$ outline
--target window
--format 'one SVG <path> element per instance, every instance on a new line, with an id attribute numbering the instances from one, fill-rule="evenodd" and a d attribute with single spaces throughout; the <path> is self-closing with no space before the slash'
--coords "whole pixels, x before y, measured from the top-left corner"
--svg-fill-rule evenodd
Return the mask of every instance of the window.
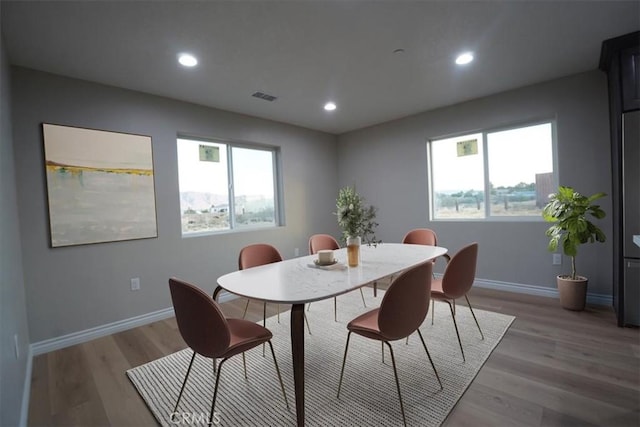
<path id="1" fill-rule="evenodd" d="M 184 138 L 178 138 L 177 144 L 180 202 L 183 235 L 207 233 L 238 229 L 275 226 L 279 224 L 277 190 L 277 149 L 268 147 L 262 147 Z"/>
<path id="2" fill-rule="evenodd" d="M 553 160 L 555 130 L 553 122 L 545 122 L 525 126 L 474 133 L 451 138 L 430 140 L 427 145 L 430 168 L 431 220 L 466 219 L 505 219 L 509 218 L 540 219 L 542 210 L 557 181 Z"/>

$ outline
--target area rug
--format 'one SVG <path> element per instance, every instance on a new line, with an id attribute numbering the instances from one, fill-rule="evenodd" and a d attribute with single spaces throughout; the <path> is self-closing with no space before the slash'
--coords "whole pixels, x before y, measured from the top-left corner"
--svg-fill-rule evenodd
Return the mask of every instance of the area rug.
<path id="1" fill-rule="evenodd" d="M 387 426 L 402 425 L 402 417 L 388 348 L 382 363 L 381 343 L 352 335 L 340 398 L 336 395 L 347 334 L 346 324 L 357 315 L 379 305 L 383 292 L 374 299 L 370 289 L 365 289 L 367 308 L 364 307 L 358 291 L 338 297 L 338 322 L 334 322 L 333 299 L 314 303 L 306 313 L 311 330 L 311 335 L 305 330 L 305 421 L 307 426 Z M 442 424 L 507 331 L 514 317 L 481 310 L 474 310 L 486 338 L 482 340 L 468 308 L 458 305 L 457 318 L 466 358 L 463 362 L 447 304 L 435 302 L 435 323 L 431 325 L 431 312 L 420 329 L 445 388 L 441 391 L 417 334 L 412 335 L 407 345 L 404 340 L 392 343 L 394 351 L 408 426 L 437 426 Z M 248 380 L 244 378 L 241 356 L 233 357 L 223 366 L 213 424 L 223 426 L 290 426 L 296 424 L 290 339 L 289 313 L 280 315 L 280 324 L 275 317 L 267 319 L 267 326 L 274 334 L 273 343 L 288 397 L 290 410 L 286 408 L 268 347 L 264 358 L 261 346 L 246 353 Z M 161 426 L 174 426 L 178 424 L 206 424 L 210 408 L 214 382 L 212 360 L 197 356 L 177 413 L 172 412 L 192 354 L 191 349 L 186 349 L 127 371 L 128 376 Z"/>

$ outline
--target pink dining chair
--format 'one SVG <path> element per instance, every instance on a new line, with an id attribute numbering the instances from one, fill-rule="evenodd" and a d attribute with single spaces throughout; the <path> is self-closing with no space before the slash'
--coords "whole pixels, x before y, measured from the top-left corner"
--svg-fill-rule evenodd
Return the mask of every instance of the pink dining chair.
<path id="1" fill-rule="evenodd" d="M 400 387 L 393 350 L 390 341 L 402 340 L 417 330 L 441 389 L 443 388 L 442 384 L 423 337 L 419 329 L 429 311 L 430 288 L 433 264 L 428 262 L 403 272 L 391 283 L 382 300 L 380 307 L 367 312 L 355 318 L 347 325 L 348 333 L 339 383 L 337 396 L 339 399 L 350 338 L 352 333 L 371 339 L 380 341 L 388 346 L 390 352 L 403 421 L 406 426 L 406 421 Z"/>
<path id="2" fill-rule="evenodd" d="M 429 246 L 437 246 L 437 237 L 436 233 L 432 229 L 424 228 L 416 228 L 418 229 L 413 229 L 406 233 L 402 240 L 402 243 L 407 244 L 417 244 Z M 448 261 L 450 258 L 448 254 L 441 255 Z M 435 258 L 432 262 L 435 264 L 436 260 Z M 393 280 L 393 277 L 390 278 Z"/>
<path id="3" fill-rule="evenodd" d="M 326 234 L 313 234 L 309 239 L 308 245 L 309 247 L 309 254 L 313 255 L 317 254 L 319 250 L 337 250 L 341 248 L 338 242 L 333 236 Z M 337 297 L 334 297 L 334 321 L 338 322 L 337 321 Z M 362 288 L 359 288 L 361 295 L 364 307 L 366 307 L 366 304 Z M 307 311 L 310 309 L 311 303 L 307 307 Z"/>
<path id="4" fill-rule="evenodd" d="M 242 352 L 245 377 L 247 377 L 244 352 L 252 349 L 261 344 L 268 343 L 272 354 L 276 371 L 287 409 L 289 405 L 274 350 L 271 341 L 273 335 L 268 329 L 253 322 L 241 319 L 225 318 L 217 302 L 200 289 L 188 283 L 175 278 L 170 278 L 169 285 L 176 319 L 180 333 L 187 345 L 194 351 L 173 411 L 176 412 L 193 364 L 196 354 L 213 359 L 213 370 L 216 375 L 209 420 L 213 419 L 214 412 L 222 366 L 228 359 Z M 216 374 L 216 361 L 218 357 L 222 359 L 218 365 Z"/>
<path id="5" fill-rule="evenodd" d="M 239 254 L 238 263 L 239 270 L 243 270 L 249 268 L 268 264 L 282 261 L 283 259 L 278 250 L 273 246 L 266 244 L 259 243 L 246 246 L 242 248 Z M 266 301 L 263 304 L 263 326 L 266 326 Z M 248 298 L 247 300 L 242 318 L 245 319 L 250 301 Z M 277 310 L 278 316 L 278 323 L 279 321 L 279 305 Z"/>
<path id="6" fill-rule="evenodd" d="M 430 246 L 437 246 L 437 235 L 434 230 L 426 228 L 417 228 L 409 231 L 403 238 L 402 243 L 407 244 L 416 244 Z M 447 254 L 441 255 L 447 262 L 450 260 L 450 256 Z M 436 259 L 433 259 L 432 262 L 435 266 Z M 409 337 L 406 338 L 407 345 L 409 340 Z M 432 309 L 432 317 L 433 315 L 433 307 Z"/>
<path id="7" fill-rule="evenodd" d="M 432 230 L 427 228 L 417 228 L 409 231 L 403 238 L 402 242 L 406 244 L 417 244 L 431 246 L 437 246 L 437 237 L 436 232 Z M 447 253 L 441 256 L 443 257 L 449 262 L 450 257 Z M 433 261 L 435 264 L 435 259 Z"/>
<path id="8" fill-rule="evenodd" d="M 449 261 L 441 278 L 432 280 L 431 290 L 430 294 L 433 301 L 437 300 L 446 302 L 449 306 L 463 359 L 464 362 L 465 357 L 456 319 L 456 313 L 455 300 L 464 296 L 483 340 L 484 336 L 473 310 L 467 294 L 472 286 L 475 278 L 478 249 L 478 243 L 474 242 L 460 249 Z M 432 325 L 434 320 L 432 306 Z"/>
<path id="9" fill-rule="evenodd" d="M 248 245 L 242 248 L 239 254 L 238 265 L 240 270 L 263 265 L 279 262 L 283 260 L 282 256 L 276 248 L 271 245 L 262 243 Z M 263 326 L 266 326 L 266 301 L 263 304 Z M 248 298 L 247 300 L 242 318 L 245 319 L 250 300 Z M 305 315 L 305 319 L 309 333 L 310 335 L 311 333 L 310 327 Z M 279 322 L 279 316 L 280 312 L 279 305 L 277 305 L 277 317 Z"/>

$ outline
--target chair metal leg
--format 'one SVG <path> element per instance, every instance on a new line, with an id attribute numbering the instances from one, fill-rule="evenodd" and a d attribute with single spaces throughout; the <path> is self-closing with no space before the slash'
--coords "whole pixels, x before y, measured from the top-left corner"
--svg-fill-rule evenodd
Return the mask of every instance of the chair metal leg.
<path id="1" fill-rule="evenodd" d="M 384 357 L 384 342 L 381 341 L 381 348 L 382 360 L 382 364 L 386 363 L 385 362 Z"/>
<path id="2" fill-rule="evenodd" d="M 340 377 L 339 382 L 339 384 L 337 394 L 337 398 L 339 398 L 342 383 L 343 379 L 344 370 L 346 362 L 347 355 L 348 349 L 351 333 L 351 330 L 348 334 L 347 338 L 343 360 Z"/>
<path id="3" fill-rule="evenodd" d="M 267 303 L 265 302 L 264 301 L 263 308 L 263 327 L 266 327 L 266 307 Z M 265 357 L 265 345 L 263 342 L 262 351 L 262 356 Z"/>
<path id="4" fill-rule="evenodd" d="M 440 386 L 441 389 L 443 389 L 443 386 L 432 359 L 428 350 L 425 342 L 420 330 L 418 329 L 417 331 L 421 340 L 426 353 L 433 369 Z"/>
<path id="5" fill-rule="evenodd" d="M 184 390 L 191 369 L 196 355 L 195 351 L 194 351 L 186 374 L 177 400 L 174 408 L 173 412 L 176 412 L 178 405 Z M 214 367 L 215 365 L 215 358 L 214 360 Z"/>
<path id="6" fill-rule="evenodd" d="M 245 319 L 249 304 L 250 300 L 248 298 L 244 309 L 244 310 L 243 314 L 242 319 Z"/>
<path id="7" fill-rule="evenodd" d="M 280 311 L 279 304 L 277 304 L 277 322 L 280 323 Z"/>
<path id="8" fill-rule="evenodd" d="M 453 321 L 459 344 L 462 355 L 463 361 L 466 361 L 464 354 L 464 353 L 459 332 L 457 325 L 455 314 L 455 310 L 450 301 L 444 300 L 449 306 L 452 316 Z"/>
<path id="9" fill-rule="evenodd" d="M 334 297 L 334 322 L 337 322 L 337 297 Z"/>
<path id="10" fill-rule="evenodd" d="M 311 310 L 310 309 L 311 303 L 308 303 L 307 307 L 307 311 Z"/>
<path id="11" fill-rule="evenodd" d="M 245 352 L 243 352 L 242 355 L 243 362 L 244 374 L 245 380 L 248 379 L 247 373 L 247 369 L 246 362 Z M 214 374 L 215 372 L 215 361 L 214 363 Z"/>
<path id="12" fill-rule="evenodd" d="M 219 380 L 223 363 L 229 359 L 225 357 L 220 363 L 217 370 L 216 379 L 215 383 L 211 409 L 209 419 L 212 420 L 213 418 L 218 389 L 219 384 Z M 288 401 L 286 395 L 278 364 L 272 344 L 269 340 L 268 343 L 271 350 L 275 365 L 277 374 L 283 394 L 285 401 L 287 409 L 289 409 Z M 243 351 L 243 363 L 245 363 L 244 357 L 245 356 Z M 193 357 L 191 362 L 193 364 Z M 214 367 L 215 365 L 215 358 L 214 360 Z M 194 355 L 195 358 L 195 352 Z M 245 366 L 246 369 L 246 363 Z"/>
<path id="13" fill-rule="evenodd" d="M 277 361 L 273 347 L 271 342 L 270 340 L 266 342 L 268 342 L 273 358 L 276 371 L 280 384 L 283 395 L 287 409 L 289 409 L 288 401 L 287 398 L 281 375 Z"/>
<path id="14" fill-rule="evenodd" d="M 309 335 L 312 335 L 310 328 L 310 326 L 308 320 L 306 316 L 307 315 L 303 313 L 304 319 L 307 326 L 308 331 Z"/>
<path id="15" fill-rule="evenodd" d="M 211 408 L 210 413 L 209 420 L 213 420 L 214 410 L 217 396 L 219 381 L 221 370 L 223 363 L 229 358 L 224 358 L 220 363 L 217 370 L 216 378 L 213 395 Z"/>
<path id="16" fill-rule="evenodd" d="M 433 326 L 434 322 L 435 305 L 435 300 L 433 299 L 431 300 L 432 306 L 431 310 L 432 316 L 432 321 L 431 323 Z"/>
<path id="17" fill-rule="evenodd" d="M 367 307 L 366 304 L 363 291 L 362 292 L 362 288 L 359 288 L 361 295 L 363 303 L 363 306 L 366 308 Z"/>
<path id="18" fill-rule="evenodd" d="M 392 348 L 389 342 L 384 341 L 384 342 L 389 348 L 391 356 L 392 363 L 397 389 L 398 394 L 400 402 L 400 406 L 402 414 L 403 421 L 403 425 L 406 426 L 406 420 L 401 393 L 400 387 L 399 380 L 396 367 L 394 355 Z"/>
<path id="19" fill-rule="evenodd" d="M 481 335 L 481 336 L 484 341 L 484 336 L 480 327 L 469 300 L 466 294 L 465 293 L 465 298 L 467 302 L 469 308 L 471 312 L 477 326 Z"/>

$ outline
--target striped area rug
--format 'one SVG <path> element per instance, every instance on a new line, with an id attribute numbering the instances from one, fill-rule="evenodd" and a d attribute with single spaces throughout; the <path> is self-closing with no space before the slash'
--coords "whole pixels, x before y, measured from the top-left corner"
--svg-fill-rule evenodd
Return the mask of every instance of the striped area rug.
<path id="1" fill-rule="evenodd" d="M 358 291 L 338 297 L 338 322 L 334 322 L 333 299 L 314 303 L 306 312 L 312 333 L 305 336 L 305 356 L 306 426 L 388 426 L 403 425 L 390 356 L 387 348 L 383 365 L 380 343 L 352 335 L 340 399 L 336 395 L 347 332 L 346 324 L 357 315 L 380 304 L 382 292 L 374 299 L 370 289 L 365 289 L 367 308 L 364 307 Z M 474 310 L 486 338 L 482 340 L 467 306 L 458 306 L 457 317 L 467 362 L 462 360 L 450 313 L 447 304 L 435 302 L 435 324 L 431 324 L 430 312 L 421 329 L 445 389 L 440 389 L 417 334 L 412 335 L 407 346 L 404 340 L 392 343 L 394 351 L 408 426 L 438 426 L 444 421 L 507 331 L 515 317 L 479 310 Z M 248 380 L 244 379 L 241 356 L 236 356 L 223 365 L 213 424 L 223 426 L 295 426 L 295 410 L 290 340 L 289 314 L 283 313 L 278 324 L 275 317 L 267 319 L 267 326 L 274 334 L 273 343 L 288 397 L 290 409 L 286 409 L 268 347 L 263 358 L 261 346 L 246 353 Z M 166 426 L 205 424 L 209 414 L 214 382 L 211 360 L 198 355 L 176 414 L 171 415 L 192 354 L 191 349 L 186 349 L 127 371 L 128 376 L 160 424 Z"/>

